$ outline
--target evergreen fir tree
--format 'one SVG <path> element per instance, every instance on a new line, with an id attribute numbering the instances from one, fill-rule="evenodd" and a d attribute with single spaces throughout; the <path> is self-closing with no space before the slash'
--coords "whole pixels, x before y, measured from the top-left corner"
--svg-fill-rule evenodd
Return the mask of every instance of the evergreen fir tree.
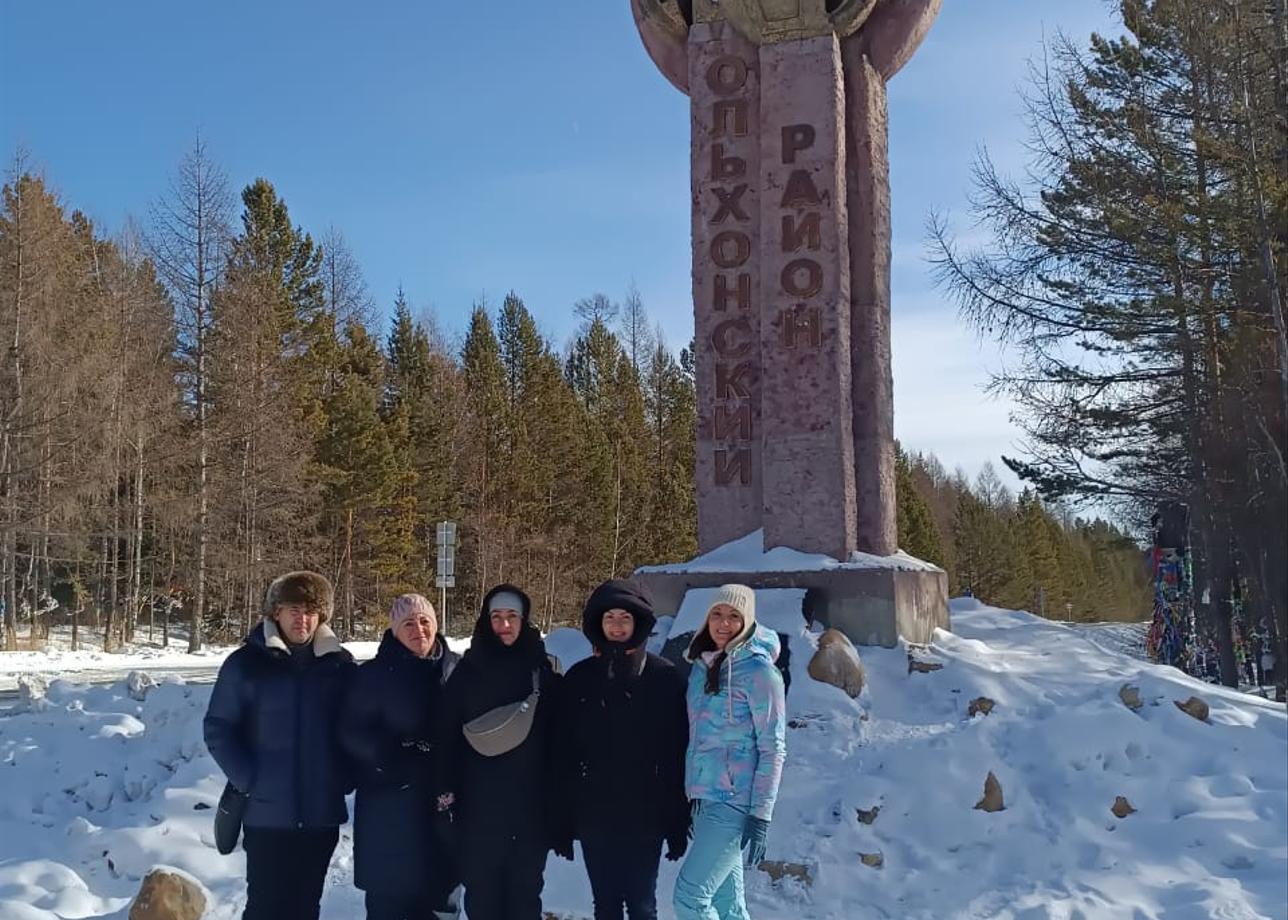
<path id="1" fill-rule="evenodd" d="M 908 457 L 900 447 L 896 446 L 896 482 L 898 542 L 900 549 L 920 559 L 943 566 L 942 542 L 929 508 L 915 485 Z"/>

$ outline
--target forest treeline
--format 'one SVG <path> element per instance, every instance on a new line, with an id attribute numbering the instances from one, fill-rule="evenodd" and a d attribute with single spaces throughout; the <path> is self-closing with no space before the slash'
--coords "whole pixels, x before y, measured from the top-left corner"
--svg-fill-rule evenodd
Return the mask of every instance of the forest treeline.
<path id="1" fill-rule="evenodd" d="M 1288 240 L 1288 0 L 1125 0 L 1120 5 L 1123 35 L 1082 42 L 1057 37 L 1035 64 L 1026 96 L 1031 158 L 1022 181 L 1009 179 L 985 156 L 976 171 L 975 212 L 987 241 L 978 248 L 958 246 L 938 224 L 940 277 L 980 332 L 1004 342 L 1013 360 L 995 384 L 1017 402 L 1027 436 L 1027 455 L 1007 462 L 1048 500 L 1116 505 L 1122 519 L 1145 521 L 1158 507 L 1188 509 L 1188 534 L 1168 538 L 1192 560 L 1197 645 L 1212 633 L 1219 644 L 1223 682 L 1236 682 L 1238 637 L 1254 629 L 1277 636 L 1277 661 L 1288 661 L 1288 424 L 1288 335 L 1284 318 L 1285 244 Z"/>
<path id="2" fill-rule="evenodd" d="M 579 321 L 569 342 L 555 344 L 517 294 L 474 307 L 464 333 L 451 335 L 400 291 L 392 304 L 374 304 L 355 258 L 335 230 L 316 237 L 292 221 L 286 202 L 269 181 L 256 178 L 235 199 L 217 162 L 198 141 L 142 220 L 109 235 L 62 201 L 45 177 L 19 156 L 0 202 L 0 420 L 0 582 L 6 646 L 66 619 L 102 631 L 108 645 L 133 638 L 141 623 L 189 622 L 189 643 L 234 640 L 250 627 L 266 581 L 285 569 L 310 567 L 329 575 L 337 587 L 337 630 L 348 636 L 380 623 L 390 599 L 407 589 L 434 594 L 436 522 L 458 521 L 457 585 L 447 593 L 449 610 L 472 612 L 482 589 L 505 578 L 527 587 L 542 626 L 574 621 L 591 586 L 641 565 L 688 559 L 696 553 L 693 476 L 695 415 L 692 351 L 673 349 L 633 288 L 619 301 L 597 293 L 569 306 Z M 1048 507 L 1030 491 L 1013 497 L 988 469 L 975 484 L 916 454 L 900 460 L 900 524 L 904 548 L 947 567 L 955 590 L 1060 616 L 1141 618 L 1147 609 L 1139 550 L 1126 535 L 1101 522 L 1083 523 Z"/>

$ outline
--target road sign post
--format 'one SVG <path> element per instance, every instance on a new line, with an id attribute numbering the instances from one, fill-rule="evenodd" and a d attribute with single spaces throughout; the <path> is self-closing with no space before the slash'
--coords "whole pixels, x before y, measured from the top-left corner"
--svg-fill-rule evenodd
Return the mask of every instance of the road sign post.
<path id="1" fill-rule="evenodd" d="M 437 553 L 436 584 L 440 591 L 440 613 L 442 620 L 442 631 L 445 637 L 448 635 L 448 617 L 446 601 L 446 589 L 455 587 L 455 575 L 456 521 L 442 521 L 437 526 Z"/>

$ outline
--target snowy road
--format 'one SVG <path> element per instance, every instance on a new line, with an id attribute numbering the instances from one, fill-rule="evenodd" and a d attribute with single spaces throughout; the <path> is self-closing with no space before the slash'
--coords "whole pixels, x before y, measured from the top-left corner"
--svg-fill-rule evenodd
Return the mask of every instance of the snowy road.
<path id="1" fill-rule="evenodd" d="M 1080 625 L 1074 625 L 1088 639 L 1107 652 L 1117 653 L 1142 660 L 1146 660 L 1145 645 L 1150 623 L 1148 621 L 1135 623 L 1115 623 L 1111 622 Z"/>

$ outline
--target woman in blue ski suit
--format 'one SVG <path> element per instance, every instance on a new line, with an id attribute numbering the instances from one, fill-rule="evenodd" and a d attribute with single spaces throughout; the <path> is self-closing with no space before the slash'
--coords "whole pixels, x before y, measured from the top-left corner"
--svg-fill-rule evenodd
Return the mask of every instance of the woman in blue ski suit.
<path id="1" fill-rule="evenodd" d="M 781 646 L 776 633 L 756 624 L 754 591 L 744 585 L 727 585 L 719 589 L 703 624 L 684 656 L 693 664 L 686 693 L 691 738 L 686 761 L 686 794 L 694 802 L 693 840 L 675 886 L 674 907 L 678 920 L 744 920 L 748 918 L 743 885 L 744 847 L 747 865 L 756 866 L 762 859 L 786 755 L 784 682 L 775 664 Z"/>

